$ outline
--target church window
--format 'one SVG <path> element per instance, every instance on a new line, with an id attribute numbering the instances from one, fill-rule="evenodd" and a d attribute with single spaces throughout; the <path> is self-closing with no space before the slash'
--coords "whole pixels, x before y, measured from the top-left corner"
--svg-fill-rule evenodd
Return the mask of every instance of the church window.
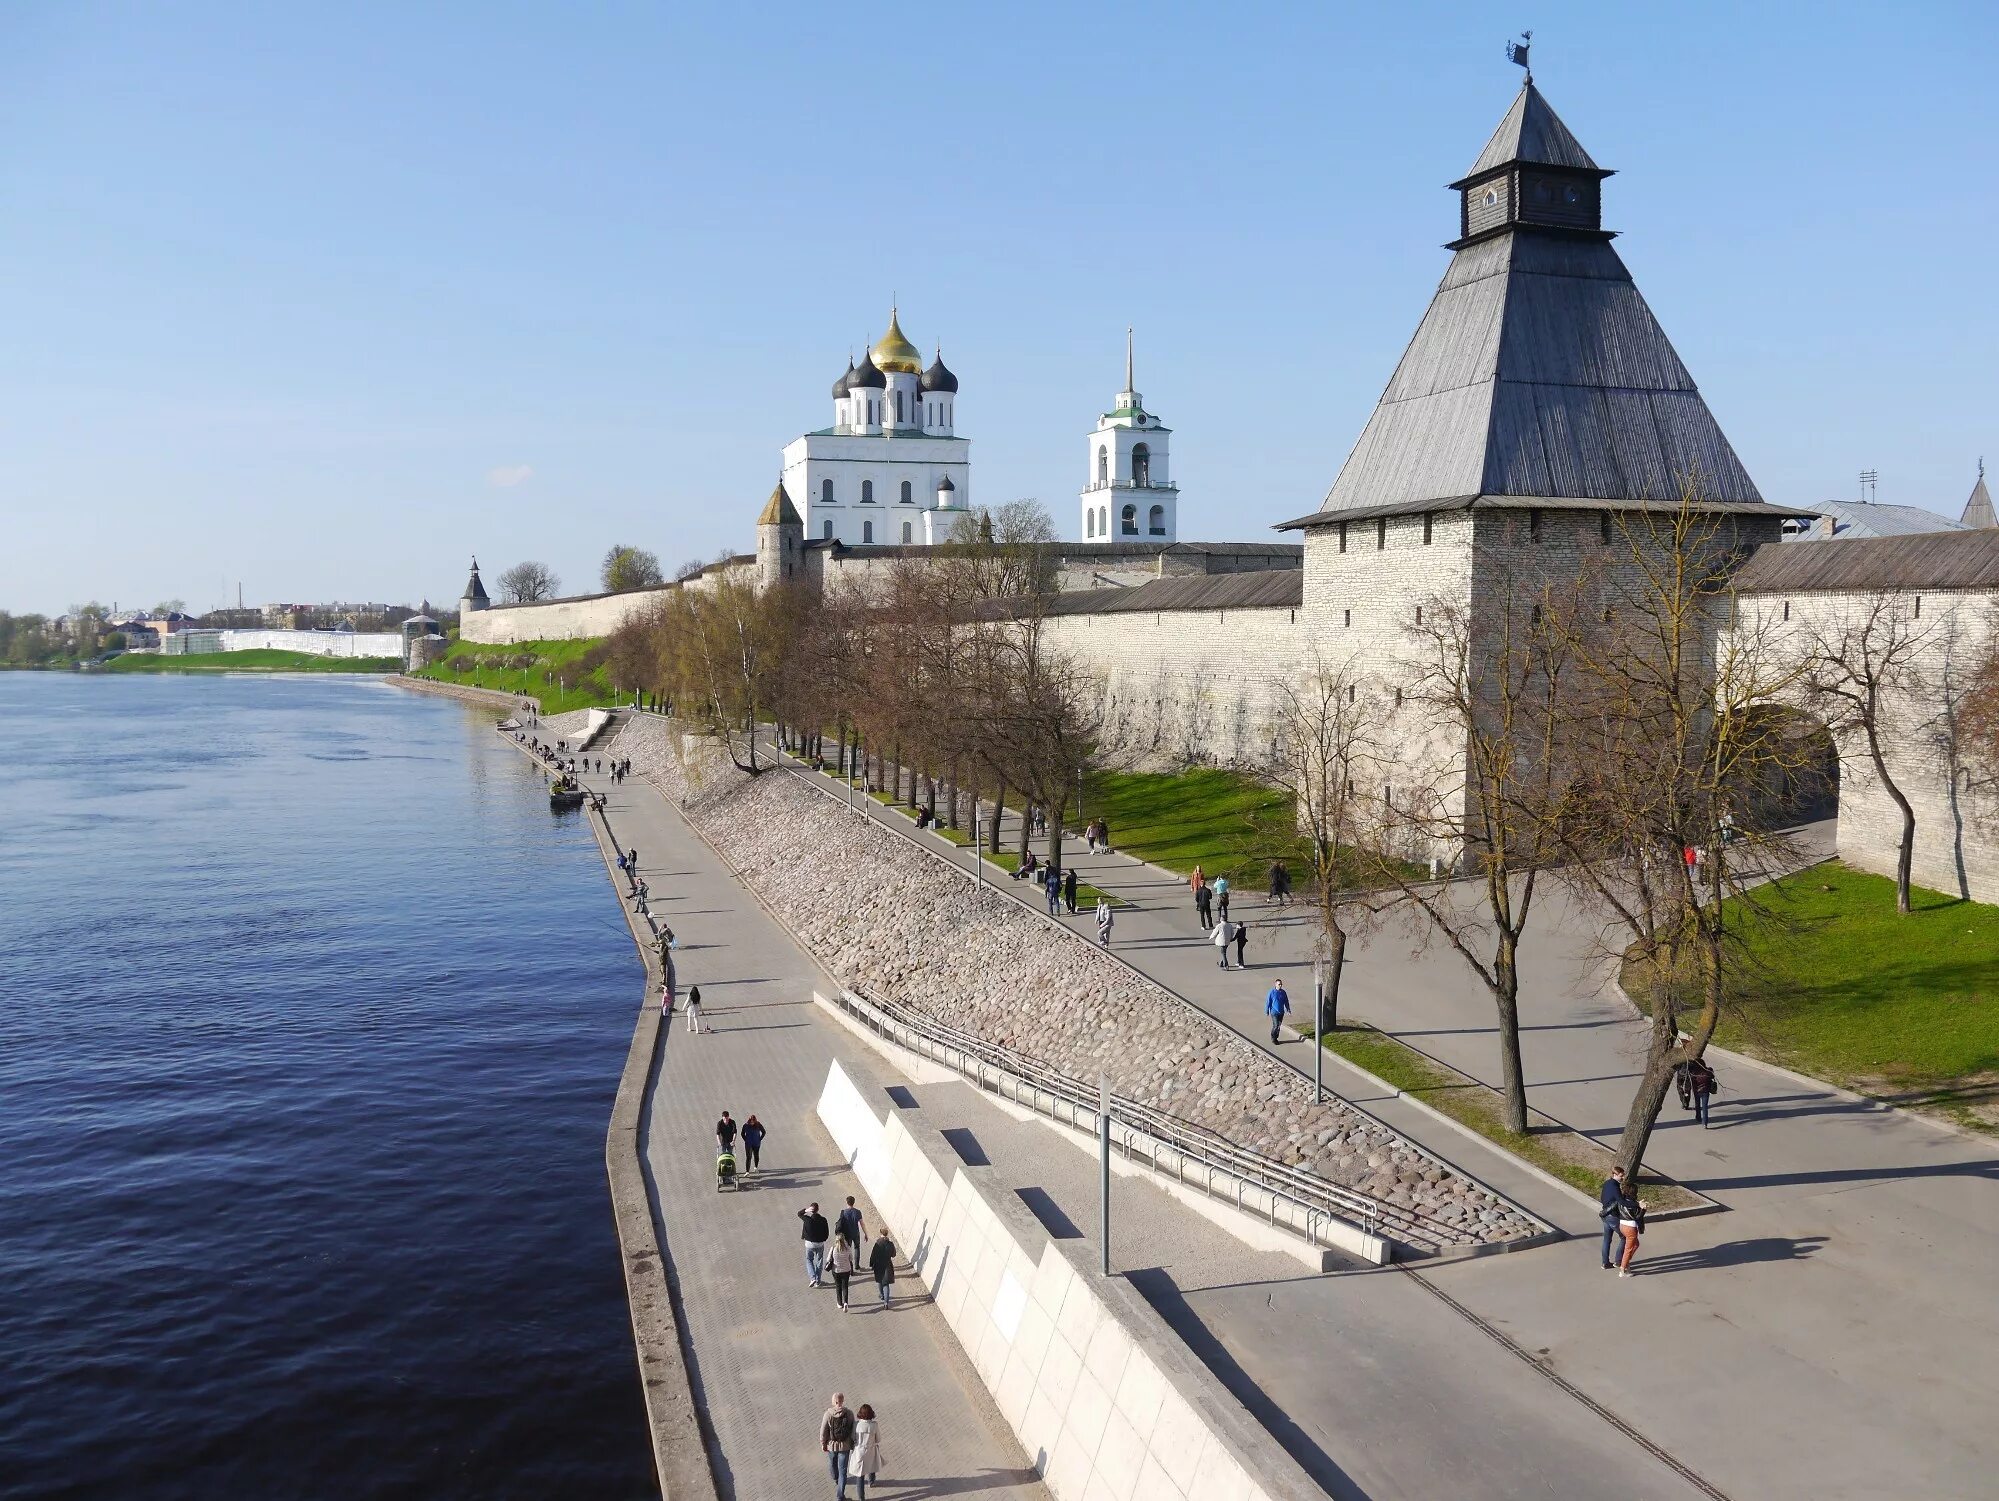
<path id="1" fill-rule="evenodd" d="M 912 485 L 910 481 L 903 480 L 900 487 L 900 503 L 907 505 L 912 503 Z"/>
<path id="2" fill-rule="evenodd" d="M 1095 507 L 1086 509 L 1086 540 L 1095 538 L 1096 533 L 1096 522 L 1097 512 Z"/>
<path id="3" fill-rule="evenodd" d="M 1142 443 L 1135 446 L 1132 453 L 1133 484 L 1138 487 L 1149 487 L 1149 446 Z"/>
<path id="4" fill-rule="evenodd" d="M 1134 536 L 1138 534 L 1137 509 L 1135 505 L 1125 505 L 1121 511 L 1122 533 L 1126 535 Z"/>
<path id="5" fill-rule="evenodd" d="M 903 394 L 899 389 L 895 394 L 896 419 L 898 423 L 902 422 L 904 413 L 903 400 Z"/>
<path id="6" fill-rule="evenodd" d="M 1348 525 L 1345 521 L 1338 523 L 1338 552 L 1343 553 L 1347 552 L 1348 542 Z"/>
<path id="7" fill-rule="evenodd" d="M 1156 536 L 1164 536 L 1166 531 L 1164 507 L 1159 505 L 1153 505 L 1149 511 L 1149 533 Z"/>
<path id="8" fill-rule="evenodd" d="M 863 480 L 862 485 L 861 503 L 870 504 L 874 502 L 873 484 L 872 480 Z"/>
<path id="9" fill-rule="evenodd" d="M 833 538 L 834 530 L 834 523 L 830 518 L 823 522 L 822 536 L 829 541 Z"/>
<path id="10" fill-rule="evenodd" d="M 1433 545 L 1433 526 L 1434 516 L 1426 513 L 1423 518 L 1423 535 L 1422 540 L 1424 545 Z"/>
<path id="11" fill-rule="evenodd" d="M 873 522 L 871 520 L 863 522 L 863 536 L 862 540 L 864 544 L 872 544 L 874 540 L 873 529 Z"/>
<path id="12" fill-rule="evenodd" d="M 1099 514 L 1098 531 L 1100 536 L 1105 537 L 1110 536 L 1107 505 L 1099 508 Z"/>
<path id="13" fill-rule="evenodd" d="M 832 504 L 834 499 L 834 488 L 832 478 L 822 479 L 821 496 L 821 503 L 826 504 Z"/>
<path id="14" fill-rule="evenodd" d="M 1098 461 L 1097 472 L 1097 484 L 1100 488 L 1108 485 L 1108 455 L 1107 448 L 1100 445 L 1097 456 Z"/>
<path id="15" fill-rule="evenodd" d="M 1376 524 L 1377 544 L 1377 550 L 1385 550 L 1386 528 L 1386 517 L 1377 518 Z"/>
<path id="16" fill-rule="evenodd" d="M 908 521 L 903 521 L 901 528 L 901 539 L 902 543 L 907 544 L 911 543 L 913 539 L 912 534 L 912 523 Z"/>

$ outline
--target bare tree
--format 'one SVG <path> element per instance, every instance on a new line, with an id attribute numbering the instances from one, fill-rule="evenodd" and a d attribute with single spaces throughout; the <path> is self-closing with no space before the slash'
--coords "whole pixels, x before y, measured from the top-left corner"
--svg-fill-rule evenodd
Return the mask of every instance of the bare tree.
<path id="1" fill-rule="evenodd" d="M 1060 538 L 1050 514 L 1037 499 L 1017 499 L 995 509 L 975 508 L 959 518 L 946 545 L 938 550 L 940 565 L 957 576 L 951 590 L 960 598 L 1010 600 L 1041 597 L 1055 592 L 1057 559 L 1054 545 Z"/>
<path id="2" fill-rule="evenodd" d="M 1381 720 L 1377 704 L 1360 694 L 1358 675 L 1349 663 L 1333 664 L 1317 653 L 1301 677 L 1275 680 L 1266 756 L 1258 771 L 1264 780 L 1292 794 L 1311 863 L 1310 877 L 1319 930 L 1318 948 L 1327 961 L 1329 978 L 1316 1028 L 1321 1034 L 1335 1028 L 1346 947 L 1356 922 L 1370 918 L 1376 907 L 1362 889 L 1380 830 L 1371 826 L 1366 788 L 1375 785 L 1382 761 L 1370 727 Z"/>
<path id="3" fill-rule="evenodd" d="M 552 597 L 560 587 L 559 578 L 549 566 L 537 561 L 523 561 L 512 566 L 499 575 L 498 582 L 503 598 L 514 603 L 530 603 Z"/>
<path id="4" fill-rule="evenodd" d="M 622 592 L 655 586 L 664 581 L 657 556 L 649 551 L 625 544 L 614 544 L 606 553 L 601 566 L 601 575 L 604 588 L 611 592 Z"/>
<path id="5" fill-rule="evenodd" d="M 1918 706 L 1922 659 L 1930 644 L 1933 628 L 1915 616 L 1910 595 L 1885 589 L 1868 592 L 1830 618 L 1819 618 L 1807 627 L 1809 661 L 1803 685 L 1805 695 L 1843 746 L 1857 737 L 1862 742 L 1879 784 L 1900 811 L 1901 823 L 1895 876 L 1897 912 L 1908 914 L 1916 823 L 1915 809 L 1888 762 L 1888 747 L 1906 741 L 1924 715 Z"/>

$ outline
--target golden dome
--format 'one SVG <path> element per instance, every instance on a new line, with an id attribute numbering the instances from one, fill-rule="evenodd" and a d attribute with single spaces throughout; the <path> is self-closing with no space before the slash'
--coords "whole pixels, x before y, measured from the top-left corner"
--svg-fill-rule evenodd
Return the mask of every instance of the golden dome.
<path id="1" fill-rule="evenodd" d="M 902 333 L 896 311 L 892 308 L 891 321 L 887 331 L 871 350 L 871 359 L 876 368 L 885 373 L 896 372 L 920 374 L 923 368 L 920 353 Z"/>

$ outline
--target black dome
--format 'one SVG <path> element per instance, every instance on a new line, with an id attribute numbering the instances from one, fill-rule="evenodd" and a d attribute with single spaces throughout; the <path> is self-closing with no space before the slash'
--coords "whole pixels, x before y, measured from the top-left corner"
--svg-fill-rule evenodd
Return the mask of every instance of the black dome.
<path id="1" fill-rule="evenodd" d="M 940 481 L 937 487 L 937 491 L 949 493 L 955 492 L 955 485 L 947 474 Z"/>
<path id="2" fill-rule="evenodd" d="M 886 383 L 885 377 L 874 364 L 870 356 L 864 354 L 861 362 L 847 378 L 848 389 L 885 389 Z"/>
<path id="3" fill-rule="evenodd" d="M 959 386 L 958 379 L 942 362 L 940 350 L 930 367 L 924 371 L 921 380 L 921 389 L 926 392 L 936 392 L 957 393 Z"/>
<path id="4" fill-rule="evenodd" d="M 841 398 L 849 394 L 850 384 L 855 373 L 855 368 L 850 355 L 848 367 L 841 377 L 837 378 L 832 387 L 831 393 L 834 398 Z"/>

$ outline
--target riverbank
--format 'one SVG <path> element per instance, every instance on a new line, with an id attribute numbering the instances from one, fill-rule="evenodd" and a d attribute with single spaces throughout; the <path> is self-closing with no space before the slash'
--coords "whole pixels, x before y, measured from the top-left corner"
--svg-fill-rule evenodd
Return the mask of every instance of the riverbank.
<path id="1" fill-rule="evenodd" d="M 186 656 L 148 653 L 127 653 L 95 666 L 79 668 L 85 671 L 118 674 L 143 673 L 184 673 L 195 674 L 224 672 L 384 674 L 398 672 L 402 664 L 397 657 L 339 657 L 275 649 L 260 649 Z"/>

